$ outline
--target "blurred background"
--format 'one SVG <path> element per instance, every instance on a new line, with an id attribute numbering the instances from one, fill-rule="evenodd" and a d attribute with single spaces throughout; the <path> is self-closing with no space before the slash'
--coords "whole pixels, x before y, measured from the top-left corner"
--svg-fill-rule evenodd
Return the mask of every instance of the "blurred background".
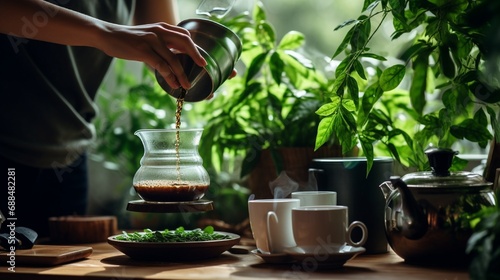
<path id="1" fill-rule="evenodd" d="M 95 121 L 98 133 L 97 143 L 89 155 L 91 183 L 89 214 L 118 216 L 119 228 L 171 228 L 181 225 L 188 227 L 195 227 L 199 219 L 208 217 L 219 218 L 223 216 L 224 221 L 233 224 L 241 223 L 247 216 L 246 202 L 250 193 L 239 180 L 238 176 L 229 170 L 212 175 L 209 198 L 214 200 L 216 209 L 213 213 L 183 214 L 159 214 L 126 212 L 126 206 L 129 200 L 139 199 L 132 187 L 132 178 L 143 152 L 142 143 L 132 132 L 140 128 L 171 127 L 174 122 L 175 100 L 160 89 L 151 73 L 141 63 L 131 62 L 116 59 L 96 99 L 101 112 Z M 349 29 L 345 28 L 334 31 L 337 26 L 348 20 L 356 18 L 361 12 L 364 0 L 328 0 L 314 1 L 292 0 L 262 0 L 268 21 L 273 24 L 278 42 L 287 33 L 293 30 L 304 33 L 306 43 L 302 50 L 311 58 L 322 63 L 324 69 L 320 69 L 329 80 L 334 74 L 329 68 L 344 57 L 341 53 L 332 63 L 330 60 Z M 413 36 L 409 33 L 392 42 L 390 36 L 394 29 L 391 20 L 386 21 L 369 44 L 373 52 L 389 58 L 397 58 L 408 40 L 404 36 Z M 190 126 L 203 127 L 211 112 L 207 112 L 207 101 L 190 104 L 186 103 L 183 109 L 183 124 Z M 203 17 L 196 14 L 196 9 L 202 0 L 179 0 L 180 19 Z M 238 15 L 246 12 L 251 14 L 256 2 L 255 0 L 237 0 L 227 17 Z M 471 167 L 477 166 L 485 156 L 484 151 L 471 149 L 471 153 L 484 155 L 470 157 L 473 161 Z"/>

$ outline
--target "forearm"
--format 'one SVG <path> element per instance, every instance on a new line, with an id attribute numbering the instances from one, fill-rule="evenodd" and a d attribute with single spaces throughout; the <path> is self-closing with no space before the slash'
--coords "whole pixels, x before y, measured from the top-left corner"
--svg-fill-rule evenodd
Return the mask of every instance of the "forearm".
<path id="1" fill-rule="evenodd" d="M 141 0 L 136 2 L 136 7 L 134 17 L 134 24 L 143 24 L 159 22 L 165 22 L 169 24 L 175 25 L 179 22 L 177 2 L 176 0 Z"/>
<path id="2" fill-rule="evenodd" d="M 171 49 L 188 54 L 200 66 L 205 66 L 206 62 L 190 37 L 188 31 L 175 25 L 176 17 L 173 0 L 158 1 L 146 0 L 137 1 L 138 12 L 136 16 L 136 23 L 150 23 L 133 26 L 121 25 L 107 22 L 40 0 L 0 0 L 0 33 L 31 39 L 72 46 L 86 46 L 96 48 L 113 57 L 144 62 L 153 68 L 159 70 L 170 85 L 174 88 L 181 86 L 187 89 L 191 86 L 179 61 Z"/>
<path id="3" fill-rule="evenodd" d="M 26 38 L 73 46 L 88 46 L 97 47 L 96 44 L 100 41 L 99 38 L 109 24 L 100 20 L 64 8 L 44 1 L 36 0 L 0 0 L 0 33 Z"/>

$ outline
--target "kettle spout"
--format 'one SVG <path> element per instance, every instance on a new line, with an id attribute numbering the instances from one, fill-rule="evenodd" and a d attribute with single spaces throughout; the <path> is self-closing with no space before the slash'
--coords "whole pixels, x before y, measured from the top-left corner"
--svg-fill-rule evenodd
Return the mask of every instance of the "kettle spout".
<path id="1" fill-rule="evenodd" d="M 407 238 L 413 240 L 419 239 L 424 236 L 427 231 L 428 225 L 426 215 L 415 199 L 413 195 L 404 181 L 400 177 L 396 176 L 392 176 L 390 180 L 393 186 L 397 187 L 400 192 L 402 203 L 403 218 L 402 225 L 402 234 Z"/>

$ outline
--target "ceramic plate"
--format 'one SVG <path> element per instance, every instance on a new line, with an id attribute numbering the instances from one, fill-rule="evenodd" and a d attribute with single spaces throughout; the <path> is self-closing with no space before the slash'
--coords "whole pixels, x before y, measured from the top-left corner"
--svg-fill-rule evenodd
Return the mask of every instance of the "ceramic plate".
<path id="1" fill-rule="evenodd" d="M 229 239 L 188 242 L 144 242 L 124 241 L 115 239 L 118 235 L 112 236 L 108 238 L 108 243 L 123 253 L 131 258 L 141 260 L 170 261 L 188 261 L 212 258 L 218 256 L 235 245 L 239 243 L 240 236 L 236 234 L 216 231 L 215 233 L 229 236 Z"/>
<path id="2" fill-rule="evenodd" d="M 362 253 L 366 252 L 365 248 L 361 247 L 344 246 L 339 250 L 334 252 L 327 250 L 314 250 L 317 248 L 308 248 L 296 247 L 290 248 L 285 250 L 285 253 L 289 254 L 293 260 L 298 261 L 316 262 L 318 266 L 336 268 L 342 267 L 347 261 Z"/>
<path id="3" fill-rule="evenodd" d="M 257 249 L 255 249 L 251 251 L 251 252 L 259 257 L 267 263 L 277 264 L 281 264 L 293 262 L 293 260 L 289 254 L 283 253 L 274 254 L 264 253 Z"/>

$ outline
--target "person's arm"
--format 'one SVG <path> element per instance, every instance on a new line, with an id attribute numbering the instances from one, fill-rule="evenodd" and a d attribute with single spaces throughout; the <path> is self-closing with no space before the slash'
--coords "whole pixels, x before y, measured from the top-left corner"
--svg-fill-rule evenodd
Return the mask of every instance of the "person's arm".
<path id="1" fill-rule="evenodd" d="M 136 8 L 134 16 L 134 24 L 146 24 L 154 22 L 165 22 L 173 25 L 178 24 L 179 20 L 177 1 L 175 0 L 141 0 L 136 2 Z M 233 78 L 237 75 L 237 71 L 234 68 L 229 78 Z"/>
<path id="2" fill-rule="evenodd" d="M 134 19 L 133 23 L 136 25 L 152 23 L 157 22 L 163 22 L 174 25 L 178 24 L 179 20 L 178 8 L 176 0 L 141 0 L 136 2 L 136 7 L 134 15 Z"/>
<path id="3" fill-rule="evenodd" d="M 73 46 L 86 46 L 98 48 L 110 56 L 131 60 L 142 61 L 156 69 L 161 69 L 165 79 L 173 88 L 180 86 L 188 89 L 190 85 L 178 60 L 169 48 L 183 52 L 191 56 L 198 65 L 203 66 L 207 63 L 201 55 L 185 29 L 162 22 L 135 26 L 127 26 L 110 23 L 40 0 L 0 0 L 0 32 L 9 35 L 26 38 Z"/>

